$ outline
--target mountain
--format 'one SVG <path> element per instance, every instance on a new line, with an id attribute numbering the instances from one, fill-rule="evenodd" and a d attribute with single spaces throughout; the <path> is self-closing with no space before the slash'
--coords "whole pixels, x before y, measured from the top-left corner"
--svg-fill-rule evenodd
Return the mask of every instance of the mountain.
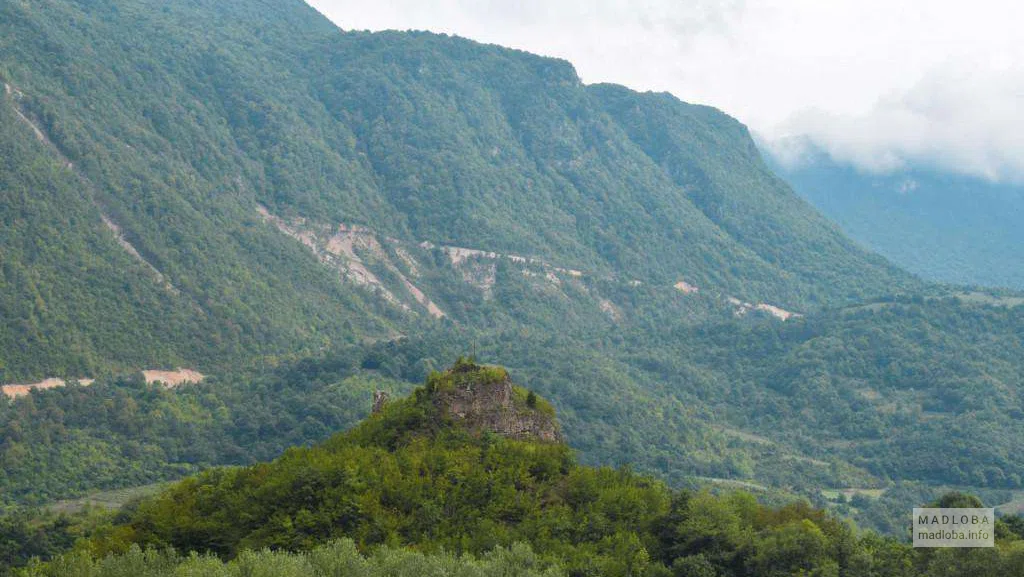
<path id="1" fill-rule="evenodd" d="M 2 141 L 5 147 L 3 230 L 5 246 L 0 359 L 8 382 L 158 366 L 209 369 L 258 358 L 316 351 L 336 343 L 392 337 L 433 316 L 475 322 L 464 309 L 487 296 L 470 284 L 452 288 L 449 278 L 474 275 L 453 265 L 463 255 L 496 253 L 543 263 L 556 276 L 584 277 L 582 292 L 598 293 L 589 280 L 635 281 L 671 288 L 678 281 L 745 301 L 801 311 L 920 286 L 913 278 L 852 244 L 767 171 L 744 127 L 717 111 L 702 108 L 696 116 L 675 99 L 584 85 L 567 62 L 430 33 L 343 33 L 301 2 L 166 3 L 51 0 L 39 5 L 2 4 Z M 641 122 L 622 108 L 629 97 L 651 105 L 651 113 L 673 119 L 689 136 L 659 149 L 636 134 Z M 570 292 L 556 309 L 600 323 L 617 304 L 605 295 L 584 299 Z M 514 301 L 484 262 L 478 284 L 497 284 L 498 310 L 509 310 Z M 321 230 L 324 250 L 300 244 Z"/>
<path id="2" fill-rule="evenodd" d="M 597 96 L 605 110 L 623 127 L 630 139 L 653 160 L 709 219 L 764 260 L 786 271 L 785 281 L 797 285 L 809 281 L 854 289 L 858 283 L 847 276 L 851 273 L 873 277 L 888 274 L 891 269 L 883 260 L 874 257 L 865 262 L 861 252 L 808 204 L 795 199 L 792 191 L 763 161 L 746 127 L 711 107 L 687 104 L 667 93 L 638 93 L 615 85 L 597 85 L 588 88 Z M 847 299 L 864 298 L 852 291 L 838 299 L 813 294 L 808 297 L 822 304 L 836 305 Z M 883 291 L 887 294 L 897 292 L 908 285 L 894 284 Z"/>
<path id="3" fill-rule="evenodd" d="M 885 174 L 870 174 L 836 162 L 822 154 L 811 154 L 799 164 L 771 163 L 796 192 L 840 225 L 851 237 L 906 269 L 929 279 L 950 283 L 1024 289 L 1024 258 L 1017 249 L 1024 241 L 1019 224 L 1024 221 L 1024 187 L 1013 183 L 999 183 L 929 167 L 909 167 Z"/>

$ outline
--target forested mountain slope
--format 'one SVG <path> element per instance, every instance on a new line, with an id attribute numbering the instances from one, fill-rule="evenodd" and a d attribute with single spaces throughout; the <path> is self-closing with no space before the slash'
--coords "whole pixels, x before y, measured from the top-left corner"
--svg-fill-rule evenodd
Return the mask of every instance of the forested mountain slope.
<path id="1" fill-rule="evenodd" d="M 776 163 L 775 167 L 800 195 L 842 226 L 849 235 L 903 267 L 929 279 L 953 283 L 1024 289 L 1024 257 L 1019 249 L 1024 243 L 1020 225 L 1024 218 L 1024 186 L 1014 182 L 993 182 L 974 176 L 962 175 L 931 167 L 911 165 L 890 174 L 869 174 L 836 162 L 823 153 L 809 154 L 802 162 L 794 165 Z"/>
<path id="2" fill-rule="evenodd" d="M 146 102 L 172 103 L 188 100 L 152 85 L 143 88 L 138 77 L 122 75 L 116 57 L 132 51 L 129 45 L 110 46 L 116 35 L 99 24 L 85 27 L 77 5 L 32 6 L 15 3 L 3 3 L 3 95 L 4 191 L 2 231 L 11 242 L 5 242 L 0 368 L 5 369 L 5 382 L 52 375 L 89 376 L 103 369 L 141 368 L 142 363 L 170 366 L 182 363 L 216 366 L 247 356 L 313 351 L 334 340 L 389 333 L 356 294 L 342 289 L 302 248 L 280 242 L 279 235 L 245 220 L 246 214 L 222 185 L 238 173 L 216 173 L 227 152 L 216 143 L 223 138 L 210 117 L 176 123 L 179 139 L 165 139 L 146 117 Z M 193 163 L 183 157 L 194 152 L 205 161 Z M 115 6 L 98 4 L 93 7 L 115 11 Z"/>
<path id="3" fill-rule="evenodd" d="M 806 283 L 820 283 L 851 288 L 845 299 L 863 297 L 858 283 L 849 278 L 850 273 L 878 277 L 891 273 L 891 266 L 879 257 L 868 258 L 810 205 L 796 198 L 785 182 L 778 178 L 763 161 L 745 126 L 713 108 L 685 103 L 667 93 L 638 93 L 616 85 L 595 85 L 587 88 L 643 152 L 662 168 L 708 218 L 764 260 L 787 272 L 786 278 L 796 286 Z M 835 300 L 816 290 L 807 297 L 821 304 L 837 304 Z M 906 286 L 897 284 L 889 287 L 888 293 L 897 292 Z"/>
<path id="4" fill-rule="evenodd" d="M 536 258 L 554 267 L 601 279 L 671 286 L 680 281 L 725 295 L 799 311 L 917 286 L 912 278 L 855 247 L 766 172 L 744 128 L 719 112 L 702 108 L 703 121 L 677 127 L 688 135 L 668 152 L 648 146 L 605 88 L 584 86 L 566 62 L 428 33 L 342 33 L 301 2 L 80 2 L 52 0 L 33 4 L 11 1 L 0 4 L 0 75 L 4 83 L 2 139 L 13 149 L 5 158 L 4 234 L 14 235 L 31 211 L 38 254 L 23 246 L 4 259 L 11 280 L 3 283 L 2 357 L 9 381 L 61 374 L 78 377 L 113 367 L 138 368 L 139 363 L 216 365 L 235 360 L 306 351 L 360 337 L 385 338 L 438 314 L 426 301 L 457 320 L 474 321 L 459 310 L 474 297 L 451 292 L 442 278 L 460 275 L 449 263 L 382 264 L 368 283 L 341 274 L 262 219 L 258 210 L 293 223 L 298 218 L 321 227 L 362 226 L 387 246 L 448 246 Z M 605 294 L 585 299 L 569 292 L 555 310 L 580 308 L 581 326 L 600 322 L 618 307 Z M 31 260 L 34 275 L 49 279 L 41 293 L 15 274 Z M 117 262 L 122 281 L 95 280 L 96 269 Z M 657 98 L 619 92 L 660 115 Z M 701 178 L 674 173 L 667 165 L 704 167 Z M 410 268 L 417 264 L 437 273 L 417 281 Z M 92 265 L 73 265 L 91 241 Z M 353 254 L 337 256 L 347 271 Z M 40 186 L 55 192 L 25 196 Z M 498 312 L 511 304 L 499 294 Z"/>

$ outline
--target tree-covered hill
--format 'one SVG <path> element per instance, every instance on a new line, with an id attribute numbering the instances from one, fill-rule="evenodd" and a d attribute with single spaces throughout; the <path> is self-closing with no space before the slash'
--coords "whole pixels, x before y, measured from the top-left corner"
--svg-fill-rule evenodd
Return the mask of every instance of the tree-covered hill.
<path id="1" fill-rule="evenodd" d="M 632 576 L 686 576 L 843 575 L 851 577 L 970 576 L 1016 574 L 1024 560 L 1024 528 L 1019 517 L 994 520 L 997 548 L 964 552 L 916 550 L 899 540 L 856 531 L 852 526 L 800 502 L 772 510 L 742 492 L 718 498 L 706 492 L 677 491 L 625 468 L 591 468 L 577 464 L 572 451 L 562 443 L 533 436 L 512 438 L 495 429 L 476 426 L 474 418 L 498 407 L 524 419 L 553 417 L 543 398 L 518 388 L 507 404 L 491 394 L 493 383 L 507 383 L 505 370 L 460 360 L 449 372 L 432 374 L 410 397 L 393 401 L 361 424 L 314 447 L 292 449 L 273 462 L 243 468 L 215 469 L 181 482 L 122 511 L 112 525 L 94 526 L 74 554 L 27 570 L 29 575 L 77 576 L 129 569 L 161 576 L 176 567 L 191 574 L 370 575 L 405 546 L 429 557 L 405 553 L 406 564 L 444 563 L 445 553 L 463 555 L 464 572 L 476 566 L 475 557 L 506 568 L 506 575 L 546 569 L 569 575 Z M 214 557 L 184 559 L 179 553 L 192 551 L 234 560 L 224 566 Z M 947 495 L 944 504 L 982 504 L 964 495 Z M 449 558 L 449 569 L 435 569 L 437 575 L 462 574 Z M 356 551 L 373 552 L 368 564 Z M 392 560 L 390 574 L 404 574 Z M 157 552 L 172 546 L 179 554 Z M 138 546 L 154 548 L 145 555 Z"/>

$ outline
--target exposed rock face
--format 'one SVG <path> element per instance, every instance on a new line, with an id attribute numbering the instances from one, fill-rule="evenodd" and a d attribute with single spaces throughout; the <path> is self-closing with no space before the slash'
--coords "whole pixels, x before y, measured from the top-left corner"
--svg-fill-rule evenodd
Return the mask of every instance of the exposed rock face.
<path id="1" fill-rule="evenodd" d="M 389 399 L 389 395 L 383 391 L 375 391 L 373 399 L 372 413 L 376 414 L 381 412 Z"/>
<path id="2" fill-rule="evenodd" d="M 561 442 L 562 438 L 555 416 L 536 406 L 530 407 L 525 399 L 520 398 L 506 372 L 503 378 L 496 380 L 473 379 L 459 379 L 454 386 L 434 392 L 434 401 L 449 417 L 463 421 L 472 430 L 493 432 L 513 439 L 536 439 L 553 442 Z M 452 372 L 472 373 L 477 367 L 456 367 Z"/>

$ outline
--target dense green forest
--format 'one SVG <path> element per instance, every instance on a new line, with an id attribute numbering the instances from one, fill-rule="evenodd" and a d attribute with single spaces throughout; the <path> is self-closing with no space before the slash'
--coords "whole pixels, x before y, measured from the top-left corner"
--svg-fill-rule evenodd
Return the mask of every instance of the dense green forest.
<path id="1" fill-rule="evenodd" d="M 401 273 L 456 321 L 474 323 L 479 317 L 462 310 L 480 297 L 449 289 L 456 266 L 433 263 L 422 242 L 534 257 L 565 270 L 583 271 L 591 282 L 537 312 L 582 315 L 592 324 L 606 319 L 598 282 L 608 280 L 629 299 L 644 299 L 626 283 L 636 281 L 670 290 L 681 279 L 711 292 L 802 311 L 921 286 L 915 279 L 858 248 L 769 173 L 743 127 L 724 114 L 705 108 L 694 122 L 683 104 L 669 97 L 661 114 L 677 119 L 691 136 L 662 150 L 638 139 L 635 120 L 620 114 L 622 95 L 602 87 L 586 87 L 566 62 L 440 35 L 343 33 L 301 2 L 81 2 L 48 0 L 42 4 L 0 4 L 0 64 L 4 201 L 0 221 L 4 244 L 0 365 L 6 382 L 189 363 L 209 370 L 418 329 L 425 314 L 397 275 Z M 379 298 L 381 285 L 339 281 L 338 269 L 320 266 L 309 250 L 259 218 L 259 206 L 290 222 L 368 227 L 386 247 L 412 247 L 415 265 L 369 267 L 394 300 Z M 508 312 L 522 304 L 497 291 L 494 308 Z M 666 162 L 689 165 L 686 175 L 672 173 Z M 428 271 L 418 279 L 411 267 Z"/>
<path id="2" fill-rule="evenodd" d="M 66 519 L 21 509 L 106 489 L 173 480 L 219 465 L 246 466 L 276 458 L 289 447 L 321 443 L 368 415 L 372 390 L 403 394 L 460 354 L 503 365 L 558 408 L 569 449 L 548 447 L 530 459 L 565 462 L 568 473 L 649 495 L 663 505 L 704 494 L 678 488 L 747 489 L 774 506 L 800 497 L 892 534 L 900 534 L 901 511 L 956 487 L 972 491 L 993 505 L 1021 499 L 1024 467 L 1017 454 L 1024 443 L 1024 299 L 1015 293 L 971 292 L 925 283 L 853 243 L 770 172 L 744 126 L 716 109 L 611 85 L 584 85 L 567 62 L 438 34 L 342 32 L 300 1 L 0 0 L 0 384 L 32 382 L 47 377 L 97 377 L 96 383 L 0 398 L 0 505 L 14 537 L 1 545 L 19 559 L 63 549 L 84 531 Z M 651 545 L 645 516 L 566 536 L 569 554 L 519 527 L 497 542 L 467 546 L 476 556 L 523 540 L 559 570 L 575 571 L 586 553 L 644 544 L 647 566 L 672 570 L 673 560 Z M 694 560 L 676 573 L 775 571 L 750 559 L 790 521 L 842 526 L 821 512 L 795 508 L 789 513 L 702 495 L 709 507 L 753 509 L 724 514 L 742 535 L 723 548 L 743 561 Z M 143 383 L 137 371 L 192 366 L 210 376 L 198 385 L 169 390 Z M 460 552 L 461 535 L 481 532 L 453 526 L 454 534 L 428 537 L 432 546 Z M 408 457 L 451 459 L 452 446 L 410 447 Z M 193 563 L 219 571 L 219 562 L 151 555 L 158 568 Z M 284 458 L 330 457 L 331 442 Z M 658 479 L 578 465 L 629 467 Z M 462 563 L 439 554 L 409 563 Z M 106 571 L 79 557 L 75 571 Z M 314 563 L 306 557 L 280 557 L 281 564 Z M 207 480 L 254 469 L 215 470 Z M 533 449 L 500 441 L 512 454 Z M 133 553 L 106 563 L 132 565 Z"/>
<path id="3" fill-rule="evenodd" d="M 0 404 L 2 483 L 5 504 L 38 504 L 87 492 L 165 480 L 218 464 L 244 464 L 273 457 L 290 445 L 318 442 L 369 413 L 372 388 L 404 393 L 447 360 L 473 348 L 480 359 L 503 363 L 559 408 L 566 438 L 586 464 L 629 465 L 678 485 L 695 486 L 739 480 L 763 486 L 762 496 L 776 503 L 798 495 L 843 511 L 867 526 L 893 532 L 900 500 L 932 498 L 944 486 L 983 492 L 995 504 L 1012 501 L 1024 471 L 1015 455 L 1022 438 L 1020 389 L 1003 386 L 1017 378 L 1022 350 L 1021 309 L 968 303 L 957 299 L 907 299 L 854 307 L 780 323 L 772 318 L 728 318 L 697 325 L 682 321 L 629 332 L 610 332 L 586 339 L 512 329 L 487 331 L 442 327 L 406 339 L 349 347 L 248 375 L 212 378 L 202 384 L 169 391 L 132 377 L 101 381 L 89 387 L 54 389 Z M 844 488 L 877 492 L 853 505 L 827 502 L 825 490 Z"/>
<path id="4" fill-rule="evenodd" d="M 229 380 L 211 379 L 204 383 L 175 391 L 144 383 L 139 376 L 98 382 L 88 387 L 70 386 L 0 404 L 0 507 L 22 504 L 38 505 L 101 488 L 128 487 L 179 478 L 212 465 L 245 464 L 273 458 L 289 447 L 322 440 L 336 431 L 350 427 L 368 413 L 373 390 L 405 393 L 412 385 L 369 373 L 356 373 L 360 361 L 339 355 L 319 363 L 296 363 L 273 373 L 273 379 Z"/>
<path id="5" fill-rule="evenodd" d="M 497 548 L 478 558 L 443 554 L 426 555 L 412 550 L 396 548 L 377 548 L 368 556 L 361 555 L 350 540 L 341 540 L 315 548 L 308 552 L 294 554 L 268 551 L 244 552 L 237 558 L 227 563 L 210 556 L 183 556 L 168 552 L 134 549 L 124 555 L 95 560 L 86 555 L 73 555 L 49 565 L 27 569 L 21 575 L 37 577 L 49 576 L 56 577 L 170 577 L 184 575 L 199 577 L 332 577 L 343 575 L 355 577 L 418 577 L 423 575 L 470 577 L 559 577 L 565 573 L 540 561 L 526 545 L 517 545 L 507 549 Z"/>
<path id="6" fill-rule="evenodd" d="M 153 498 L 144 499 L 76 545 L 77 552 L 43 567 L 28 568 L 26 575 L 89 575 L 143 568 L 159 575 L 188 570 L 190 574 L 325 574 L 334 571 L 380 571 L 396 557 L 415 566 L 449 567 L 438 572 L 469 570 L 476 564 L 522 564 L 523 570 L 549 570 L 570 575 L 695 575 L 708 576 L 821 575 L 850 576 L 1011 575 L 1024 568 L 1024 520 L 1014 516 L 996 521 L 998 547 L 988 550 L 914 550 L 898 539 L 857 532 L 851 525 L 799 502 L 772 510 L 744 492 L 721 496 L 668 488 L 664 483 L 623 468 L 591 468 L 577 464 L 573 451 L 559 442 L 510 438 L 466 426 L 470 417 L 457 417 L 443 400 L 446 388 L 473 389 L 492 379 L 495 369 L 464 363 L 444 374 L 434 373 L 408 398 L 393 401 L 356 427 L 314 447 L 291 449 L 274 462 L 241 468 L 214 469 L 185 480 Z M 183 557 L 163 552 L 169 547 L 234 559 L 226 567 L 213 557 Z M 980 506 L 976 498 L 952 493 L 935 505 Z M 539 397 L 517 411 L 541 411 Z M 428 556 L 393 549 L 411 545 Z M 368 560 L 359 556 L 356 549 L 373 552 Z M 272 553 L 268 550 L 309 552 L 301 554 Z"/>

